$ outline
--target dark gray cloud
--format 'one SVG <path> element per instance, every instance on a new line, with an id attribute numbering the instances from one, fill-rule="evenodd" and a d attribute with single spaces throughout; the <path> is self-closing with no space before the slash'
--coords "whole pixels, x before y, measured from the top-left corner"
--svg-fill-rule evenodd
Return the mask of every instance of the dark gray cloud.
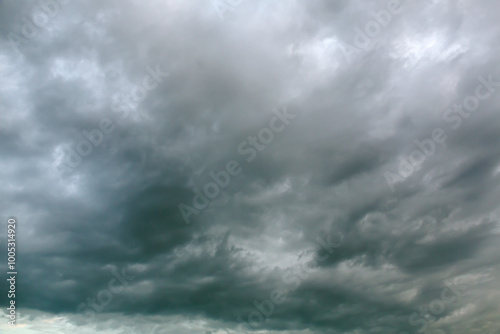
<path id="1" fill-rule="evenodd" d="M 0 71 L 1 205 L 5 222 L 10 215 L 18 218 L 18 333 L 237 333 L 255 329 L 263 333 L 410 333 L 441 330 L 447 333 L 500 333 L 498 318 L 498 222 L 500 115 L 500 71 L 497 48 L 500 31 L 495 14 L 499 8 L 495 1 L 396 1 L 228 1 L 205 2 L 172 0 L 138 1 L 0 1 Z M 213 3 L 226 8 L 221 20 Z M 180 205 L 190 209 L 188 225 Z M 3 319 L 0 330 L 14 332 Z M 3 254 L 0 268 L 6 272 L 7 257 Z M 7 240 L 6 231 L 1 230 L 1 243 Z M 284 299 L 274 303 L 278 290 Z"/>

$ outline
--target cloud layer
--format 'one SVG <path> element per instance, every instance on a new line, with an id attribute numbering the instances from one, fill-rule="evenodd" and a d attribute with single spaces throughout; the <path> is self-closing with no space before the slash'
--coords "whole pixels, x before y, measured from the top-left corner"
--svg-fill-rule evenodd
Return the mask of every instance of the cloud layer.
<path id="1" fill-rule="evenodd" d="M 500 87 L 498 3 L 494 1 L 326 1 L 206 1 L 155 0 L 55 1 L 0 1 L 0 127 L 2 212 L 17 219 L 19 327 L 12 329 L 2 319 L 1 330 L 23 333 L 238 333 L 248 331 L 297 334 L 338 333 L 500 333 L 498 278 L 500 167 Z M 0 231 L 2 245 L 7 231 Z M 6 273 L 5 258 L 0 266 Z"/>

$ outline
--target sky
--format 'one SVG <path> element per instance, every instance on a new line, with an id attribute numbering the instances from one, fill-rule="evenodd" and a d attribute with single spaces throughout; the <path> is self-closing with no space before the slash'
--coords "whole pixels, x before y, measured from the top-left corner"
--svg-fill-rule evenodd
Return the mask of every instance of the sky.
<path id="1" fill-rule="evenodd" d="M 498 1 L 490 0 L 281 0 L 40 0 L 0 0 L 0 207 L 2 214 L 0 270 L 7 277 L 7 219 L 16 218 L 16 326 L 8 325 L 8 281 L 0 279 L 0 333 L 35 333 L 270 334 L 499 334 L 500 214 L 500 86 Z"/>

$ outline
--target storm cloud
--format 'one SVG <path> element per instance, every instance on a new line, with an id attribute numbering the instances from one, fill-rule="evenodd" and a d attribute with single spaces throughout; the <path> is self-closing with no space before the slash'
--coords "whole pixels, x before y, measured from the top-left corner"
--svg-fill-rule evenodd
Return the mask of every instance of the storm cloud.
<path id="1" fill-rule="evenodd" d="M 2 312 L 0 331 L 19 333 L 285 333 L 289 334 L 440 333 L 500 333 L 499 285 L 500 101 L 498 1 L 412 0 L 339 1 L 315 0 L 258 1 L 122 0 L 88 1 L 64 0 L 17 1 L 0 0 L 0 192 L 3 220 L 17 218 L 17 327 L 7 325 L 7 281 L 1 280 Z M 2 251 L 0 269 L 7 273 L 7 251 Z M 7 228 L 1 228 L 0 245 L 7 244 Z"/>

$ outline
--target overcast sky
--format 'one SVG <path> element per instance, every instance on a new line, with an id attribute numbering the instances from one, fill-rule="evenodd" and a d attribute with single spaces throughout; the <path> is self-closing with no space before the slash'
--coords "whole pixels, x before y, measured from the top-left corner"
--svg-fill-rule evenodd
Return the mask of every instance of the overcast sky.
<path id="1" fill-rule="evenodd" d="M 232 334 L 252 332 L 267 334 L 363 334 L 367 333 L 500 334 L 499 250 L 500 146 L 500 43 L 499 4 L 497 0 L 225 0 L 58 0 L 36 1 L 0 0 L 0 206 L 2 214 L 0 270 L 6 275 L 7 217 L 17 218 L 17 328 L 6 325 L 7 283 L 1 279 L 1 333 L 75 333 Z"/>

